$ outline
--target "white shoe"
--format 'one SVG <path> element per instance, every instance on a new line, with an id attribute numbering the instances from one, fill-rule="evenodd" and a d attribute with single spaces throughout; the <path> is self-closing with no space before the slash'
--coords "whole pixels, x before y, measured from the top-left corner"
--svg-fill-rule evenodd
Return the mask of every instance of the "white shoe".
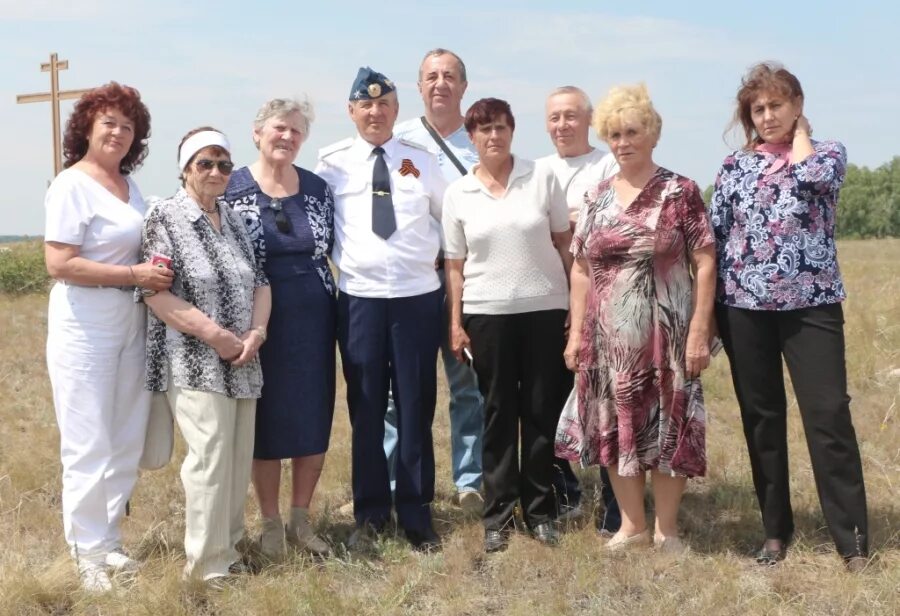
<path id="1" fill-rule="evenodd" d="M 136 573 L 140 568 L 140 564 L 126 554 L 122 548 L 117 548 L 112 551 L 107 553 L 105 557 L 105 565 L 111 569 L 113 574 L 122 573 Z"/>
<path id="2" fill-rule="evenodd" d="M 96 594 L 108 592 L 112 590 L 112 584 L 110 579 L 103 564 L 83 560 L 78 563 L 78 570 L 81 581 L 81 587 L 86 593 Z"/>
<path id="3" fill-rule="evenodd" d="M 649 530 L 646 530 L 631 536 L 626 535 L 620 531 L 615 534 L 605 545 L 605 549 L 611 552 L 618 552 L 631 550 L 637 548 L 644 548 L 649 547 L 652 543 L 651 536 Z"/>
<path id="4" fill-rule="evenodd" d="M 680 555 L 686 554 L 690 551 L 690 547 L 677 536 L 654 536 L 654 545 L 658 551 L 669 554 Z"/>
<path id="5" fill-rule="evenodd" d="M 482 515 L 484 506 L 484 499 L 478 491 L 470 490 L 466 491 L 460 491 L 457 496 L 457 502 L 461 509 L 469 513 L 480 515 Z"/>

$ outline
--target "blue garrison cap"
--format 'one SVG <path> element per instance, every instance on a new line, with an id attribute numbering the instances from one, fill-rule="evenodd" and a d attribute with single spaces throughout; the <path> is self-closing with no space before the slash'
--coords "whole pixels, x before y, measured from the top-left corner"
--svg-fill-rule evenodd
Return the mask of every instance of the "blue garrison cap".
<path id="1" fill-rule="evenodd" d="M 349 100 L 352 101 L 376 99 L 393 91 L 396 89 L 393 82 L 384 75 L 375 71 L 369 67 L 361 67 L 353 83 L 350 93 Z"/>

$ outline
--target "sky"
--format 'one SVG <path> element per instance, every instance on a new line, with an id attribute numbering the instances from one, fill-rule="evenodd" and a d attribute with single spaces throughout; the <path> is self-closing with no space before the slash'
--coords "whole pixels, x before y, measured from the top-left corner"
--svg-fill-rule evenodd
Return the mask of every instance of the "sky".
<path id="1" fill-rule="evenodd" d="M 837 138 L 847 146 L 851 163 L 875 168 L 900 153 L 900 48 L 897 43 L 900 4 L 872 0 L 803 2 L 759 0 L 755 2 L 632 2 L 527 0 L 386 2 L 347 0 L 336 2 L 201 0 L 0 0 L 0 138 L 4 155 L 0 171 L 0 235 L 42 235 L 44 194 L 53 172 L 50 103 L 15 104 L 15 95 L 49 91 L 49 74 L 38 69 L 54 50 L 71 67 L 59 73 L 61 89 L 89 88 L 114 80 L 137 87 L 153 118 L 149 157 L 134 176 L 144 195 L 168 196 L 177 189 L 176 147 L 184 133 L 197 126 L 213 125 L 231 137 L 234 161 L 240 166 L 256 160 L 250 126 L 257 109 L 271 97 L 307 96 L 315 105 L 316 119 L 296 163 L 312 169 L 318 149 L 355 133 L 347 112 L 348 93 L 359 66 L 369 65 L 397 83 L 401 120 L 422 115 L 423 107 L 416 85 L 418 67 L 425 52 L 436 47 L 450 48 L 466 61 L 469 84 L 462 110 L 486 95 L 508 100 L 516 118 L 513 152 L 532 159 L 553 151 L 543 120 L 546 93 L 560 85 L 577 85 L 597 101 L 614 85 L 645 82 L 664 122 L 654 160 L 707 186 L 730 148 L 723 137 L 734 111 L 733 101 L 742 75 L 754 62 L 778 60 L 799 77 L 806 95 L 805 111 L 817 138 Z M 64 123 L 74 102 L 60 104 Z"/>

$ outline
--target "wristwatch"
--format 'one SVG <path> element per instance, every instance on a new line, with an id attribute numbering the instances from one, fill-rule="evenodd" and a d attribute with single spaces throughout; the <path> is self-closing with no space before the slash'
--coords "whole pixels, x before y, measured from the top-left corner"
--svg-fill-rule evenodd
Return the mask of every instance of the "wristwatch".
<path id="1" fill-rule="evenodd" d="M 260 325 L 252 329 L 260 338 L 263 343 L 267 340 L 267 332 L 264 326 Z"/>

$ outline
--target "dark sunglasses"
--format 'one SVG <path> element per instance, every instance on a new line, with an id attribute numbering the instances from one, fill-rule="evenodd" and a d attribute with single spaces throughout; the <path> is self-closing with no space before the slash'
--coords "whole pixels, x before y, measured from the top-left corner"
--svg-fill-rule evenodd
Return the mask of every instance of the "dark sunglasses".
<path id="1" fill-rule="evenodd" d="M 226 160 L 221 160 L 215 161 L 207 159 L 201 159 L 194 162 L 199 169 L 206 171 L 211 171 L 214 167 L 218 167 L 219 172 L 223 175 L 230 175 L 234 167 L 234 163 Z"/>
<path id="2" fill-rule="evenodd" d="M 289 219 L 283 209 L 283 205 L 281 199 L 277 198 L 274 198 L 270 201 L 269 206 L 275 213 L 275 222 L 277 227 L 280 232 L 287 234 L 291 233 L 291 224 Z"/>

